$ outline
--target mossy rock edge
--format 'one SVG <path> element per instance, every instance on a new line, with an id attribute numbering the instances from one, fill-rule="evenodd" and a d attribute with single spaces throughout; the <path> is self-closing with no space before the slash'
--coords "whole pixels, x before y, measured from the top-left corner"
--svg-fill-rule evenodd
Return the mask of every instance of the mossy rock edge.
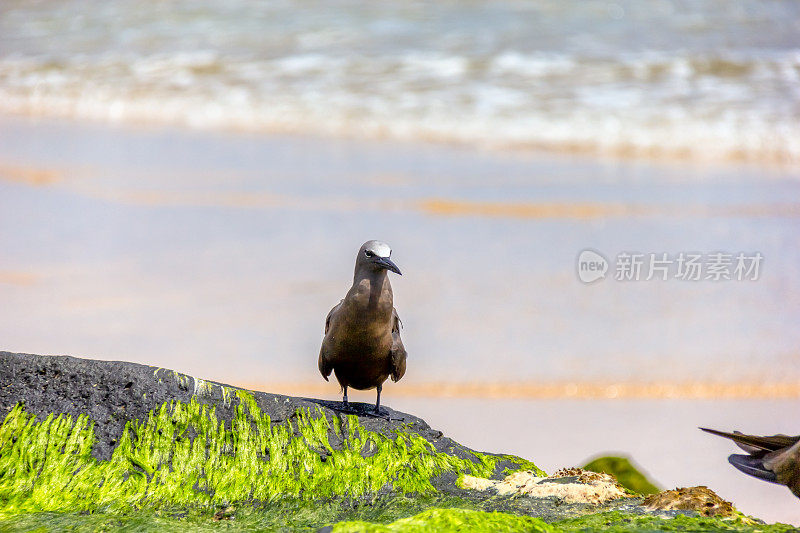
<path id="1" fill-rule="evenodd" d="M 356 414 L 342 412 L 339 403 L 254 392 L 140 364 L 0 352 L 0 498 L 0 530 L 27 531 L 35 529 L 99 531 L 123 527 L 139 530 L 203 529 L 381 531 L 435 528 L 439 530 L 551 531 L 572 528 L 598 513 L 618 513 L 605 529 L 640 523 L 624 517 L 646 517 L 651 531 L 658 521 L 674 525 L 675 512 L 659 519 L 643 513 L 640 499 L 628 498 L 597 506 L 531 498 L 510 498 L 459 488 L 456 481 L 461 474 L 497 479 L 519 469 L 543 475 L 536 465 L 519 457 L 473 451 L 442 435 L 419 418 L 387 408 L 388 418 L 371 416 L 368 405 L 358 404 Z M 735 531 L 766 531 L 754 522 Z"/>

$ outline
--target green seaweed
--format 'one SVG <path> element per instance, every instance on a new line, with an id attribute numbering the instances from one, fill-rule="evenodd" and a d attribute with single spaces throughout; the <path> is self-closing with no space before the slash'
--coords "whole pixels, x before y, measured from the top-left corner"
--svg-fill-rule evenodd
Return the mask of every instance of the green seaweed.
<path id="1" fill-rule="evenodd" d="M 272 502 L 285 498 L 303 500 L 364 497 L 386 488 L 402 493 L 435 494 L 433 479 L 446 473 L 491 477 L 500 463 L 509 460 L 525 468 L 533 464 L 517 458 L 476 453 L 469 459 L 436 451 L 432 444 L 413 432 L 401 431 L 392 436 L 365 430 L 354 415 L 328 417 L 321 411 L 298 410 L 289 420 L 275 425 L 261 410 L 251 394 L 237 389 L 238 406 L 228 427 L 216 417 L 215 408 L 196 402 L 167 402 L 143 420 L 128 422 L 109 461 L 97 460 L 90 454 L 94 440 L 93 422 L 86 417 L 50 416 L 40 422 L 17 404 L 0 427 L 0 516 L 23 512 L 126 511 L 143 508 L 211 508 L 236 502 Z M 331 436 L 341 443 L 336 449 L 331 444 Z"/>
<path id="2" fill-rule="evenodd" d="M 413 516 L 401 519 L 385 525 L 359 521 L 340 522 L 334 525 L 331 533 L 379 533 L 399 531 L 408 532 L 453 531 L 516 532 L 520 531 L 533 532 L 552 532 L 556 530 L 538 518 L 522 516 L 499 512 L 486 512 L 463 509 L 445 509 L 433 508 Z"/>
<path id="3" fill-rule="evenodd" d="M 22 513 L 6 516 L 0 515 L 0 531 L 106 531 L 122 529 L 133 531 L 205 531 L 213 528 L 234 531 L 315 531 L 323 526 L 345 521 L 359 521 L 378 524 L 386 524 L 418 514 L 430 508 L 450 508 L 480 510 L 486 501 L 471 501 L 458 496 L 438 492 L 431 495 L 386 494 L 357 500 L 344 498 L 325 500 L 305 500 L 288 498 L 252 505 L 247 504 L 204 508 L 191 507 L 185 508 L 132 510 L 128 512 L 54 513 L 50 512 Z M 215 516 L 223 519 L 217 521 Z"/>
<path id="4" fill-rule="evenodd" d="M 673 531 L 709 532 L 714 531 L 780 533 L 797 530 L 794 526 L 778 523 L 769 525 L 758 522 L 743 516 L 727 518 L 715 518 L 684 515 L 680 514 L 671 519 L 647 514 L 638 515 L 616 511 L 598 513 L 559 521 L 553 524 L 559 531 L 572 532 L 579 531 L 583 532 L 602 531 L 609 533 L 620 532 Z"/>
<path id="5" fill-rule="evenodd" d="M 333 524 L 333 533 L 380 533 L 396 531 L 478 531 L 587 532 L 602 531 L 610 533 L 623 532 L 687 531 L 700 532 L 723 531 L 757 533 L 783 533 L 789 531 L 797 531 L 793 526 L 782 524 L 765 525 L 742 516 L 728 519 L 689 516 L 680 514 L 672 518 L 649 515 L 634 514 L 617 511 L 599 513 L 563 520 L 548 524 L 540 519 L 499 512 L 489 512 L 465 509 L 451 509 L 432 508 L 410 517 L 400 519 L 387 524 L 379 524 L 362 521 L 350 521 Z"/>
<path id="6" fill-rule="evenodd" d="M 599 513 L 547 524 L 543 520 L 523 515 L 529 510 L 514 499 L 498 500 L 473 494 L 438 492 L 433 482 L 442 474 L 490 477 L 516 470 L 541 471 L 534 464 L 516 457 L 475 453 L 464 458 L 437 450 L 408 425 L 388 434 L 366 430 L 355 416 L 327 415 L 320 409 L 299 409 L 287 420 L 276 424 L 261 411 L 255 398 L 244 390 L 229 391 L 230 403 L 236 402 L 234 415 L 228 422 L 218 419 L 214 407 L 197 402 L 166 402 L 144 419 L 128 422 L 109 461 L 93 458 L 94 422 L 85 416 L 50 415 L 40 420 L 17 404 L 0 426 L 0 531 L 155 531 L 216 530 L 245 531 L 264 530 L 309 531 L 328 524 L 337 532 L 374 531 L 724 531 L 780 533 L 794 529 L 785 524 L 764 525 L 742 516 L 727 519 L 680 516 L 673 518 L 615 512 Z"/>
<path id="7" fill-rule="evenodd" d="M 514 468 L 506 467 L 503 471 L 503 475 L 509 475 L 515 472 L 524 471 L 531 471 L 536 477 L 546 477 L 547 475 L 545 471 L 536 466 L 533 462 L 511 455 L 502 455 L 500 457 L 514 464 Z"/>
<path id="8" fill-rule="evenodd" d="M 420 497 L 406 499 L 410 507 L 393 511 L 391 519 L 380 510 L 376 513 L 370 503 L 352 507 L 342 506 L 340 502 L 313 502 L 297 500 L 287 500 L 258 507 L 220 508 L 217 513 L 202 512 L 195 509 L 180 512 L 157 510 L 145 510 L 126 513 L 26 513 L 0 519 L 0 532 L 71 531 L 85 532 L 126 530 L 139 532 L 228 531 L 312 531 L 331 523 L 335 533 L 410 531 L 477 531 L 586 532 L 603 531 L 612 533 L 619 532 L 693 531 L 698 532 L 723 531 L 746 533 L 781 533 L 798 530 L 787 524 L 765 525 L 743 517 L 724 519 L 679 515 L 674 518 L 632 514 L 617 511 L 593 514 L 546 524 L 542 519 L 501 512 L 489 512 L 470 509 L 436 507 L 441 501 Z"/>
<path id="9" fill-rule="evenodd" d="M 637 494 L 656 494 L 660 492 L 660 489 L 635 467 L 628 458 L 624 457 L 605 456 L 596 458 L 591 461 L 582 468 L 582 469 L 600 473 L 606 473 L 614 476 L 623 487 Z"/>

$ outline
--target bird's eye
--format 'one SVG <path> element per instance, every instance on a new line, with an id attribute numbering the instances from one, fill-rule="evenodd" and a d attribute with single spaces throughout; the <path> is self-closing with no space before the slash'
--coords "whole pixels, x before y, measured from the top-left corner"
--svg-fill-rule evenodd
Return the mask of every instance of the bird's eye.
<path id="1" fill-rule="evenodd" d="M 372 251 L 368 250 L 364 252 L 367 257 L 373 257 L 374 255 L 374 253 Z"/>

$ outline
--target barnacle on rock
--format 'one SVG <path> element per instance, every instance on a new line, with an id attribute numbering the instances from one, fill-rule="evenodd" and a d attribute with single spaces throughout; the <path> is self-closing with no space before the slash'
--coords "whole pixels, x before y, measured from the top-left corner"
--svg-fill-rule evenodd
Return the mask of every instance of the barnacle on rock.
<path id="1" fill-rule="evenodd" d="M 521 495 L 537 498 L 555 497 L 567 503 L 583 503 L 598 504 L 622 498 L 628 497 L 625 491 L 611 475 L 585 471 L 578 468 L 561 469 L 551 477 L 541 477 L 530 471 L 520 471 L 509 475 L 504 479 L 499 481 L 474 477 L 467 475 L 462 476 L 459 481 L 461 487 L 479 490 L 492 490 L 501 496 Z"/>
<path id="2" fill-rule="evenodd" d="M 644 507 L 653 510 L 685 510 L 694 511 L 703 516 L 724 517 L 736 515 L 735 509 L 731 502 L 724 500 L 706 486 L 697 486 L 688 488 L 679 488 L 672 490 L 667 490 L 657 494 L 647 496 L 643 503 Z"/>

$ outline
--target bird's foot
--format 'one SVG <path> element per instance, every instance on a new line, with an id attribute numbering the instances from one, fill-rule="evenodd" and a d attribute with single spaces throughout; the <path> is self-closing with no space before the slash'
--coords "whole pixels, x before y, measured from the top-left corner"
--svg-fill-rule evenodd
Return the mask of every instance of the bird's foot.
<path id="1" fill-rule="evenodd" d="M 359 411 L 346 400 L 345 400 L 341 402 L 341 409 L 339 409 L 343 412 L 354 413 L 358 413 Z"/>
<path id="2" fill-rule="evenodd" d="M 371 410 L 370 414 L 375 417 L 382 418 L 390 422 L 394 420 L 403 420 L 398 418 L 392 418 L 389 412 L 378 407 L 374 408 L 376 409 Z"/>
<path id="3" fill-rule="evenodd" d="M 405 418 L 392 417 L 389 410 L 380 407 L 377 409 L 372 405 L 356 402 L 340 401 L 342 402 L 322 402 L 326 407 L 339 413 L 356 415 L 360 417 L 381 418 L 390 422 L 395 421 L 401 421 Z"/>

